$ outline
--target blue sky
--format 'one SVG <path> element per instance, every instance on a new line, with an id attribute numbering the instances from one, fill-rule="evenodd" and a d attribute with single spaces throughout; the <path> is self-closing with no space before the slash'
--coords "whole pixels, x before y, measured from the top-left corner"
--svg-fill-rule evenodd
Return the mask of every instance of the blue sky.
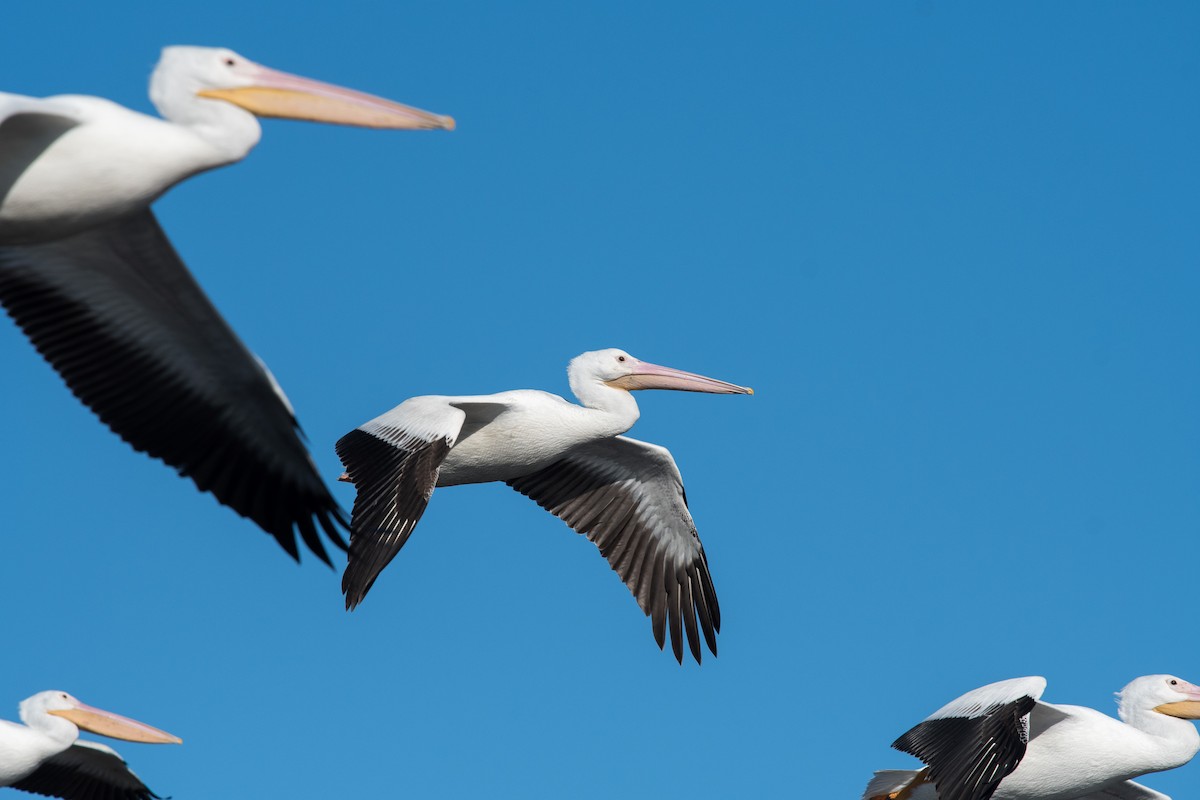
<path id="1" fill-rule="evenodd" d="M 44 2 L 7 9 L 0 56 L 3 89 L 34 95 L 88 92 L 149 112 L 145 82 L 163 44 L 224 44 L 262 63 L 455 115 L 454 133 L 373 132 L 273 121 L 246 162 L 187 181 L 155 207 L 175 245 L 238 332 L 271 366 L 296 406 L 323 475 L 339 474 L 333 441 L 408 396 L 540 388 L 566 395 L 565 363 L 580 351 L 616 346 L 653 361 L 756 387 L 754 398 L 642 392 L 635 436 L 670 447 L 683 474 L 724 612 L 719 658 L 681 667 L 654 646 L 649 623 L 591 545 L 506 486 L 439 489 L 417 531 L 356 613 L 343 611 L 337 574 L 310 558 L 297 568 L 266 535 L 113 436 L 76 402 L 8 320 L 0 322 L 5 553 L 0 572 L 6 604 L 1 717 L 34 691 L 56 687 L 182 735 L 182 748 L 119 747 L 155 791 L 178 798 L 757 796 L 857 797 L 874 769 L 916 763 L 887 746 L 898 733 L 962 691 L 1001 678 L 1040 673 L 1050 680 L 1047 699 L 1115 711 L 1110 694 L 1136 675 L 1165 671 L 1200 681 L 1191 571 L 1200 516 L 1198 129 L 1198 10 L 1187 4 L 726 4 L 253 3 L 213 0 L 200 4 Z M 1198 766 L 1145 780 L 1177 798 L 1195 791 Z"/>

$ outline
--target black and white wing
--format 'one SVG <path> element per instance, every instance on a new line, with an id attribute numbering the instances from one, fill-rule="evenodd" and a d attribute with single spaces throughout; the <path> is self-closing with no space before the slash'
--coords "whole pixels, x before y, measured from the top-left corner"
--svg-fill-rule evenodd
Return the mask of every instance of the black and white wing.
<path id="1" fill-rule="evenodd" d="M 424 512 L 436 484 L 440 467 L 456 440 L 468 415 L 464 408 L 472 408 L 483 404 L 452 405 L 448 397 L 424 396 L 410 399 L 390 411 L 350 432 L 336 443 L 336 451 L 357 491 L 352 513 L 349 559 L 342 582 L 347 608 L 352 609 L 361 602 L 381 572 L 401 549 Z"/>
<path id="2" fill-rule="evenodd" d="M 1014 771 L 1025 754 L 1029 739 L 1029 716 L 1045 688 L 1046 680 L 1040 677 L 1025 677 L 997 682 L 969 692 L 940 709 L 896 740 L 892 747 L 915 756 L 928 765 L 928 778 L 936 787 L 939 800 L 989 800 L 1002 780 Z"/>
<path id="3" fill-rule="evenodd" d="M 684 630 L 695 661 L 701 662 L 700 632 L 712 653 L 716 655 L 716 635 L 720 627 L 719 606 L 704 551 L 688 508 L 681 475 L 668 449 L 622 436 L 594 441 L 571 450 L 566 456 L 540 471 L 506 482 L 592 541 L 633 594 L 642 610 L 652 619 L 653 634 L 661 649 L 664 644 L 665 629 L 669 624 L 674 655 L 681 663 Z"/>
<path id="4" fill-rule="evenodd" d="M 301 439 L 294 413 L 271 375 L 231 330 L 179 258 L 148 209 L 72 236 L 44 243 L 0 246 L 0 302 L 71 389 L 106 425 L 136 449 L 168 463 L 223 503 L 269 532 L 289 554 L 298 559 L 296 530 L 316 556 L 330 564 L 317 525 L 336 546 L 346 548 L 337 526 L 345 517 L 321 480 Z"/>
<path id="5" fill-rule="evenodd" d="M 13 784 L 12 788 L 36 794 L 68 800 L 161 800 L 128 767 L 126 763 L 114 750 L 99 743 L 80 740 L 70 747 L 46 760 L 30 775 Z"/>

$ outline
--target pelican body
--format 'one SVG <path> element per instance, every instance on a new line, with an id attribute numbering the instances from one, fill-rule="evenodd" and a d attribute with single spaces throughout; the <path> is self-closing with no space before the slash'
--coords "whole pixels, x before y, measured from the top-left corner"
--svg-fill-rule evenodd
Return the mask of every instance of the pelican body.
<path id="1" fill-rule="evenodd" d="M 148 800 L 159 797 L 145 786 L 113 750 L 97 743 L 77 740 L 81 729 L 129 741 L 149 743 L 181 743 L 179 738 L 143 723 L 86 705 L 65 692 L 45 690 L 20 703 L 21 724 L 0 720 L 0 785 L 47 796 L 84 800 L 111 798 L 115 800 Z"/>
<path id="2" fill-rule="evenodd" d="M 669 621 L 674 655 L 682 661 L 682 630 L 686 630 L 693 657 L 700 662 L 700 630 L 714 655 L 720 622 L 718 605 L 705 555 L 686 504 L 679 470 L 666 448 L 620 436 L 636 422 L 640 413 L 630 391 L 655 388 L 726 394 L 753 394 L 748 388 L 640 361 L 622 350 L 610 349 L 585 353 L 571 361 L 568 371 L 569 384 L 582 406 L 543 391 L 521 390 L 474 396 L 424 396 L 412 398 L 343 437 L 335 447 L 357 491 L 352 518 L 349 563 L 342 580 L 348 609 L 359 605 L 382 570 L 399 551 L 420 518 L 435 487 L 502 480 L 593 540 L 652 620 L 655 638 L 661 648 Z"/>
<path id="3" fill-rule="evenodd" d="M 1189 720 L 1200 719 L 1200 687 L 1171 675 L 1153 675 L 1136 678 L 1118 693 L 1119 720 L 1087 707 L 1044 703 L 1039 699 L 1047 681 L 1034 677 L 1006 680 L 977 689 L 948 704 L 896 740 L 893 747 L 921 758 L 928 766 L 920 771 L 889 770 L 876 773 L 863 796 L 864 800 L 1168 800 L 1167 796 L 1134 782 L 1135 777 L 1184 765 L 1200 751 L 1200 734 Z"/>
<path id="4" fill-rule="evenodd" d="M 163 118 L 150 117 L 97 97 L 64 95 L 41 99 L 0 93 L 0 303 L 78 397 L 131 446 L 162 460 L 275 537 L 288 553 L 298 558 L 296 532 L 317 556 L 329 563 L 317 526 L 338 547 L 346 547 L 337 526 L 346 520 L 313 465 L 301 438 L 293 409 L 270 372 L 229 327 L 177 255 L 148 206 L 171 187 L 192 175 L 240 160 L 256 145 L 262 132 L 256 117 L 280 117 L 372 127 L 452 129 L 451 118 L 264 67 L 224 48 L 167 47 L 153 73 L 149 94 Z"/>
<path id="5" fill-rule="evenodd" d="M 354 91 L 269 69 L 225 48 L 175 46 L 165 48 L 150 80 L 150 98 L 163 117 L 158 119 L 94 96 L 62 95 L 42 99 L 0 93 L 0 244 L 58 239 L 144 209 L 174 185 L 198 173 L 242 160 L 259 141 L 262 130 L 255 116 L 292 118 L 371 127 L 454 129 L 453 119 Z"/>

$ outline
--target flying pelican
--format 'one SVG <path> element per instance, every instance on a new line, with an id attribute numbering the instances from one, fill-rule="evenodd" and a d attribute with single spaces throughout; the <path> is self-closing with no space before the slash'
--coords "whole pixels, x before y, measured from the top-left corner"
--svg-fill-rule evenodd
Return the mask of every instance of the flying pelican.
<path id="1" fill-rule="evenodd" d="M 479 396 L 415 396 L 339 439 L 335 449 L 348 472 L 340 478 L 356 484 L 348 565 L 341 582 L 349 610 L 360 604 L 381 571 L 401 549 L 423 513 L 435 486 L 503 481 L 561 519 L 594 542 L 652 620 L 653 634 L 661 649 L 668 620 L 675 657 L 682 663 L 682 623 L 695 661 L 701 661 L 696 615 L 711 653 L 716 654 L 715 635 L 720 626 L 719 608 L 706 557 L 687 506 L 681 475 L 668 449 L 621 436 L 638 420 L 639 408 L 630 391 L 655 388 L 724 394 L 753 394 L 749 388 L 640 361 L 622 350 L 608 349 L 581 354 L 568 367 L 569 384 L 582 407 L 543 391 L 519 390 Z"/>
<path id="2" fill-rule="evenodd" d="M 336 524 L 345 518 L 317 473 L 301 438 L 293 409 L 268 369 L 237 337 L 210 302 L 169 243 L 148 206 L 167 190 L 192 175 L 241 160 L 261 138 L 256 115 L 388 128 L 454 128 L 453 119 L 260 66 L 225 48 L 167 47 L 153 73 L 149 95 L 164 119 L 140 114 L 98 97 L 67 95 L 38 99 L 0 92 L 0 302 L 76 395 L 131 446 L 167 463 L 242 516 L 249 517 L 298 559 L 295 529 L 315 554 L 329 564 L 314 519 L 337 546 L 346 548 Z"/>
<path id="3" fill-rule="evenodd" d="M 0 787 L 8 787 L 42 795 L 77 800 L 149 800 L 160 797 L 147 788 L 114 750 L 98 743 L 77 740 L 80 729 L 123 740 L 150 743 L 182 743 L 179 738 L 142 723 L 86 705 L 65 692 L 44 690 L 20 703 L 19 712 L 23 725 L 0 719 Z"/>
<path id="4" fill-rule="evenodd" d="M 1185 720 L 1200 719 L 1200 687 L 1170 675 L 1153 675 L 1136 678 L 1117 694 L 1120 721 L 1090 708 L 1040 702 L 1046 682 L 1041 676 L 1004 680 L 971 691 L 942 708 L 895 741 L 893 747 L 922 759 L 928 766 L 920 771 L 892 770 L 877 772 L 864 793 L 864 800 L 1142 800 L 1171 800 L 1165 795 L 1134 782 L 1131 778 L 1184 765 L 1200 750 L 1200 733 Z"/>

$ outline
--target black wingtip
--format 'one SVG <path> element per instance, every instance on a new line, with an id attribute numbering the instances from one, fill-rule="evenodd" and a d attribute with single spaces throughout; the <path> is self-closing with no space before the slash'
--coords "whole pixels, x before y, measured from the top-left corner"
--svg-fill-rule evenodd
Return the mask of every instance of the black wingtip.
<path id="1" fill-rule="evenodd" d="M 268 531 L 287 554 L 297 563 L 301 562 L 298 546 L 293 528 L 289 525 L 285 531 Z"/>
<path id="2" fill-rule="evenodd" d="M 363 587 L 353 563 L 344 570 L 342 581 L 342 591 L 345 596 L 346 611 L 353 611 L 362 603 L 373 584 L 374 578 Z"/>

